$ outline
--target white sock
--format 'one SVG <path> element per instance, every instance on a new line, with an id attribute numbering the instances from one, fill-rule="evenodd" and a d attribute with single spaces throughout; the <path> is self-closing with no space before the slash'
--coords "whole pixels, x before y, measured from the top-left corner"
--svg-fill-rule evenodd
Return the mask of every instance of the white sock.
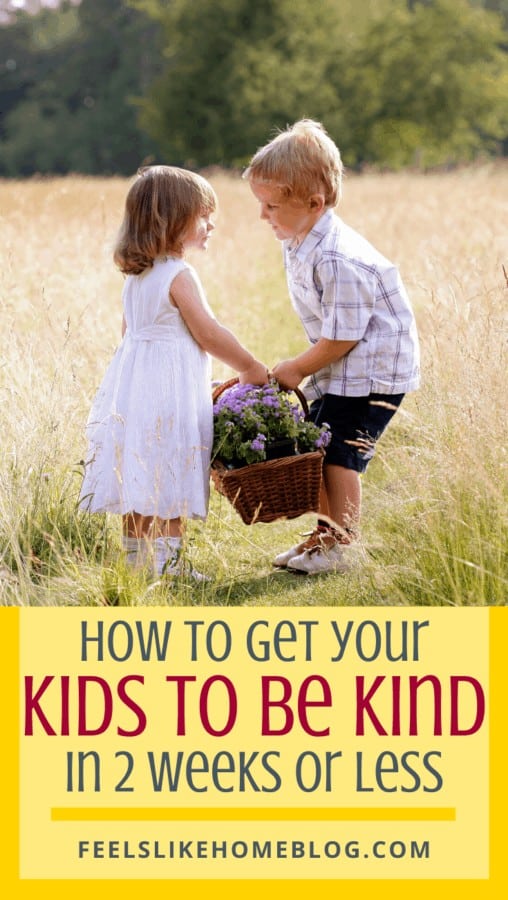
<path id="1" fill-rule="evenodd" d="M 146 540 L 143 538 L 136 538 L 123 535 L 122 538 L 122 547 L 126 555 L 126 560 L 128 565 L 133 568 L 138 568 L 143 566 L 146 560 L 147 546 Z"/>
<path id="2" fill-rule="evenodd" d="M 154 566 L 157 575 L 162 575 L 167 563 L 177 559 L 178 553 L 182 545 L 182 539 L 178 537 L 159 537 L 153 541 Z"/>

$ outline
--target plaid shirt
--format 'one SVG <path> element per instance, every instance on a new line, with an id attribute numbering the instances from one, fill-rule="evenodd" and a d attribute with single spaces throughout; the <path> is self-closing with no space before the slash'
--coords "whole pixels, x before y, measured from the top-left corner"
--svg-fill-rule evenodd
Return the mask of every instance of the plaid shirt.
<path id="1" fill-rule="evenodd" d="M 320 370 L 310 377 L 303 390 L 311 401 L 326 393 L 349 396 L 367 396 L 372 392 L 388 394 L 406 393 L 419 386 L 419 347 L 415 321 L 409 300 L 397 269 L 362 237 L 338 218 L 330 208 L 320 218 L 298 247 L 291 250 L 289 241 L 283 241 L 284 262 L 291 302 L 302 323 L 310 342 L 314 344 L 321 338 L 358 342 L 346 356 Z"/>

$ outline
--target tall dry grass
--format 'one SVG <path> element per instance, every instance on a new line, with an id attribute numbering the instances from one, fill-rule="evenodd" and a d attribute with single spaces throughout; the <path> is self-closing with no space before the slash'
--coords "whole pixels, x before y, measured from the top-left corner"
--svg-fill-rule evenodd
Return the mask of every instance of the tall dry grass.
<path id="1" fill-rule="evenodd" d="M 363 535 L 370 561 L 354 575 L 308 579 L 272 572 L 270 561 L 274 546 L 282 547 L 313 520 L 245 527 L 225 501 L 214 494 L 208 524 L 189 529 L 197 560 L 216 574 L 213 583 L 205 588 L 153 586 L 127 572 L 119 554 L 119 530 L 114 517 L 89 517 L 75 509 L 84 447 L 83 429 L 92 396 L 120 336 L 122 278 L 111 263 L 111 251 L 129 181 L 122 179 L 68 178 L 1 183 L 0 303 L 4 349 L 0 380 L 2 419 L 0 466 L 0 602 L 6 604 L 144 603 L 367 604 L 502 604 L 508 599 L 507 546 L 506 308 L 508 293 L 501 266 L 508 264 L 503 216 L 508 201 L 508 167 L 488 166 L 449 173 L 350 176 L 339 213 L 399 266 L 414 303 L 422 343 L 423 387 L 407 399 L 384 438 L 364 480 Z M 211 175 L 221 207 L 209 253 L 193 257 L 217 316 L 269 365 L 305 347 L 302 329 L 289 307 L 278 245 L 267 226 L 259 220 L 255 202 L 242 179 L 219 173 Z M 213 375 L 220 380 L 232 373 L 217 363 Z"/>

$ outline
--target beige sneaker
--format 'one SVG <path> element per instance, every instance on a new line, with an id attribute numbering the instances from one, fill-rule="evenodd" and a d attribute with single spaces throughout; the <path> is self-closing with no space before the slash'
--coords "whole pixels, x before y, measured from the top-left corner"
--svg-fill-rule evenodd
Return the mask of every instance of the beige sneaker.
<path id="1" fill-rule="evenodd" d="M 304 549 L 302 553 L 292 558 L 286 566 L 289 572 L 311 575 L 331 573 L 345 573 L 349 571 L 365 557 L 365 551 L 358 542 L 342 543 L 332 531 L 327 534 L 321 534 L 311 547 Z"/>
<path id="2" fill-rule="evenodd" d="M 162 577 L 169 577 L 186 579 L 201 583 L 210 582 L 211 578 L 195 569 L 188 560 L 184 559 L 183 554 L 175 557 L 167 561 L 162 573 Z"/>
<path id="3" fill-rule="evenodd" d="M 152 574 L 157 578 L 175 578 L 188 579 L 197 582 L 208 582 L 212 580 L 208 577 L 195 569 L 187 557 L 184 549 L 180 546 L 175 547 L 168 538 L 160 537 L 154 541 L 153 547 Z"/>
<path id="4" fill-rule="evenodd" d="M 320 546 L 323 537 L 332 534 L 334 543 L 337 539 L 334 531 L 330 528 L 319 525 L 312 532 L 308 532 L 304 535 L 307 539 L 300 543 L 281 553 L 273 559 L 273 566 L 281 568 L 286 568 L 292 559 L 317 546 Z"/>

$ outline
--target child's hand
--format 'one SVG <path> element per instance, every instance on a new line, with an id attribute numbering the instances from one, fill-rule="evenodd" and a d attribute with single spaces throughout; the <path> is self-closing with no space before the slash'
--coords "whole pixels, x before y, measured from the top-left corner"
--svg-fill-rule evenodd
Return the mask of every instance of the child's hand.
<path id="1" fill-rule="evenodd" d="M 280 361 L 273 369 L 273 375 L 281 387 L 287 389 L 293 389 L 297 387 L 305 376 L 293 359 Z"/>
<path id="2" fill-rule="evenodd" d="M 269 373 L 267 367 L 263 364 L 257 361 L 254 361 L 249 368 L 239 373 L 239 378 L 240 384 L 246 384 L 263 385 L 269 382 Z"/>

